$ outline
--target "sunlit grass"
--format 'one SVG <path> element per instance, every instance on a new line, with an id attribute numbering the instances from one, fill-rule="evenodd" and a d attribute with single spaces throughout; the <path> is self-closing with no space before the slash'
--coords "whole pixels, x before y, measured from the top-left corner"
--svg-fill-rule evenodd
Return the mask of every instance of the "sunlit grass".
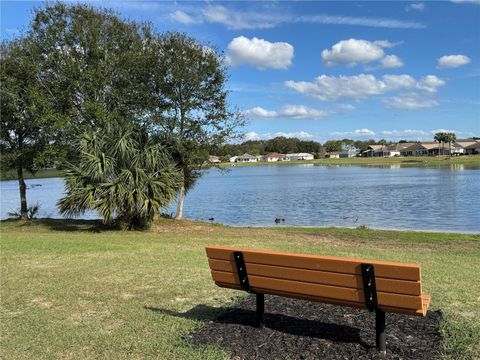
<path id="1" fill-rule="evenodd" d="M 201 320 L 176 316 L 200 304 L 219 307 L 231 304 L 233 297 L 242 296 L 241 292 L 217 288 L 211 280 L 204 248 L 208 244 L 221 244 L 307 253 L 416 262 L 421 264 L 425 292 L 432 295 L 432 309 L 441 309 L 446 317 L 441 327 L 445 335 L 446 358 L 480 357 L 480 309 L 478 305 L 480 294 L 478 275 L 480 271 L 480 235 L 420 233 L 327 228 L 323 229 L 283 228 L 273 229 L 245 229 L 189 222 L 178 222 L 162 220 L 149 232 L 125 232 L 108 230 L 89 221 L 38 220 L 28 224 L 14 221 L 1 222 L 1 359 L 98 358 L 219 359 L 229 357 L 223 350 L 215 347 L 193 347 L 181 338 L 202 324 Z M 212 320 L 215 310 L 202 314 L 204 321 Z"/>

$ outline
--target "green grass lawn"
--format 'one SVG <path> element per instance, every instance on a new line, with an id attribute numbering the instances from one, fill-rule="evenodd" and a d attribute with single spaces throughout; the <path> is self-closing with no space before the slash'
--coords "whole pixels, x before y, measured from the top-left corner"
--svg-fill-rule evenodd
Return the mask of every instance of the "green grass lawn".
<path id="1" fill-rule="evenodd" d="M 480 260 L 480 235 L 402 232 L 328 228 L 324 229 L 283 228 L 271 229 L 244 229 L 190 222 L 160 221 L 148 232 L 125 232 L 108 230 L 88 221 L 37 220 L 30 223 L 15 221 L 1 221 L 1 328 L 0 357 L 4 359 L 92 359 L 96 358 L 125 359 L 157 358 L 162 359 L 221 359 L 229 357 L 222 349 L 215 347 L 191 347 L 182 337 L 215 316 L 242 293 L 216 287 L 211 280 L 204 248 L 208 244 L 220 244 L 306 253 L 416 262 L 421 263 L 424 291 L 432 296 L 432 309 L 441 309 L 444 314 L 442 329 L 445 339 L 445 357 L 454 359 L 480 357 Z M 181 315 L 198 305 L 207 305 L 193 318 Z"/>

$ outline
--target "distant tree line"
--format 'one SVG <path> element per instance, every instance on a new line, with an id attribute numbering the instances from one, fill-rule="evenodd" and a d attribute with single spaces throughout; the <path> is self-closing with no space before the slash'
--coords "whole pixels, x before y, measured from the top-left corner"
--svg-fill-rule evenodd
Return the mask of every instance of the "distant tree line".
<path id="1" fill-rule="evenodd" d="M 378 141 L 373 139 L 363 141 L 347 139 L 326 141 L 323 145 L 319 142 L 311 140 L 303 140 L 296 138 L 277 137 L 267 140 L 251 140 L 236 144 L 226 144 L 216 148 L 212 148 L 212 154 L 220 156 L 224 160 L 228 160 L 229 157 L 246 153 L 253 155 L 258 155 L 270 152 L 287 153 L 297 153 L 304 152 L 313 154 L 317 157 L 321 156 L 326 152 L 339 152 L 347 150 L 350 148 L 355 148 L 361 151 L 365 150 L 371 145 L 378 144 L 385 145 L 390 143 L 383 139 Z"/>

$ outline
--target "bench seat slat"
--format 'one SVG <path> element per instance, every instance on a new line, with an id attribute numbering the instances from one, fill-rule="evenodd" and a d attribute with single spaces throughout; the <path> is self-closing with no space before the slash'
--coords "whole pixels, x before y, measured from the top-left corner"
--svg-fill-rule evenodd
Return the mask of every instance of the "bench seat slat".
<path id="1" fill-rule="evenodd" d="M 249 274 L 248 278 L 251 287 L 255 292 L 255 288 L 259 288 L 273 290 L 277 289 L 291 293 L 296 293 L 302 295 L 314 296 L 346 301 L 351 302 L 365 303 L 364 292 L 359 289 L 312 283 L 272 278 L 252 275 Z M 420 296 L 412 296 L 408 295 L 377 292 L 377 297 L 379 305 L 410 309 L 422 309 L 422 302 Z M 212 271 L 212 279 L 216 282 L 239 285 L 238 277 L 234 273 L 216 271 Z"/>
<path id="2" fill-rule="evenodd" d="M 363 281 L 361 275 L 329 272 L 322 271 L 292 268 L 251 263 L 246 263 L 247 273 L 250 275 L 255 275 L 280 279 L 301 281 L 359 289 L 363 289 Z M 410 295 L 421 295 L 421 284 L 417 281 L 409 281 L 376 277 L 376 287 L 378 291 Z M 228 272 L 236 274 L 236 265 L 232 262 L 223 260 L 209 259 L 210 268 L 217 271 Z"/>
<path id="3" fill-rule="evenodd" d="M 360 265 L 365 262 L 375 265 L 375 276 L 401 280 L 420 281 L 420 266 L 416 264 L 408 264 L 391 262 L 342 258 L 338 257 L 307 255 L 284 253 L 261 250 L 256 250 L 215 246 L 210 246 L 205 249 L 209 259 L 233 261 L 233 251 L 242 251 L 246 263 L 253 263 L 267 265 L 280 266 L 301 269 L 324 271 L 351 274 L 361 274 Z"/>

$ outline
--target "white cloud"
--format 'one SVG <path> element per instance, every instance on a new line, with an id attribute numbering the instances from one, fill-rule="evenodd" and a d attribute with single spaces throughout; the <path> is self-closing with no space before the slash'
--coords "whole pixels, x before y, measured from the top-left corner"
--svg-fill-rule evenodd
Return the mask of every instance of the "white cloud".
<path id="1" fill-rule="evenodd" d="M 321 54 L 324 65 L 331 66 L 342 64 L 352 67 L 361 64 L 366 64 L 378 60 L 383 68 L 393 68 L 402 67 L 404 64 L 398 56 L 394 55 L 385 55 L 384 49 L 394 47 L 396 44 L 386 40 L 371 41 L 351 38 L 347 40 L 343 40 L 333 45 L 331 49 L 324 49 Z"/>
<path id="2" fill-rule="evenodd" d="M 243 112 L 245 116 L 253 118 L 274 118 L 278 116 L 278 113 L 275 111 L 270 111 L 265 109 L 261 107 L 254 107 Z"/>
<path id="3" fill-rule="evenodd" d="M 403 62 L 401 60 L 398 56 L 394 55 L 386 55 L 382 60 L 381 58 L 380 62 L 383 68 L 396 68 L 404 66 Z"/>
<path id="4" fill-rule="evenodd" d="M 305 131 L 289 132 L 264 133 L 260 134 L 253 131 L 251 132 L 247 132 L 243 137 L 244 141 L 253 140 L 266 140 L 278 137 L 296 138 L 305 140 L 312 139 L 316 137 L 316 135 L 310 133 Z"/>
<path id="5" fill-rule="evenodd" d="M 252 65 L 261 70 L 269 68 L 278 69 L 286 69 L 291 65 L 294 54 L 294 50 L 293 46 L 285 42 L 277 42 L 273 43 L 265 40 L 256 38 L 249 39 L 243 36 L 240 36 L 233 39 L 228 46 L 226 58 L 228 63 L 234 66 L 245 64 Z"/>
<path id="6" fill-rule="evenodd" d="M 415 29 L 425 28 L 425 25 L 414 21 L 409 21 L 387 18 L 356 17 L 346 16 L 335 16 L 320 14 L 321 15 L 297 16 L 294 22 L 310 23 L 342 25 L 361 26 L 384 28 L 392 28 Z"/>
<path id="7" fill-rule="evenodd" d="M 332 132 L 328 135 L 338 138 L 338 137 L 343 138 L 349 137 L 352 138 L 370 138 L 376 135 L 375 132 L 367 128 L 363 128 L 352 131 L 342 132 Z"/>
<path id="8" fill-rule="evenodd" d="M 392 46 L 393 44 L 385 40 L 372 42 L 371 41 L 355 39 L 352 38 L 347 40 L 343 40 L 333 45 L 331 49 L 324 49 L 321 54 L 324 64 L 328 66 L 331 66 L 339 64 L 344 64 L 350 66 L 354 66 L 359 63 L 364 64 L 384 58 L 384 54 L 383 48 Z"/>
<path id="9" fill-rule="evenodd" d="M 384 102 L 387 107 L 401 109 L 410 110 L 414 110 L 437 107 L 439 104 L 437 100 L 429 98 L 426 98 L 420 94 L 416 93 L 409 93 L 405 94 L 402 94 L 388 99 L 384 99 Z"/>
<path id="10" fill-rule="evenodd" d="M 480 4 L 480 0 L 451 0 L 451 2 L 456 3 L 468 3 L 475 4 L 479 5 Z"/>
<path id="11" fill-rule="evenodd" d="M 198 21 L 194 19 L 194 18 L 183 11 L 179 10 L 176 11 L 170 14 L 170 18 L 175 21 L 180 23 L 189 25 L 190 24 L 194 24 L 198 22 Z"/>
<path id="12" fill-rule="evenodd" d="M 274 134 L 273 133 L 273 137 L 278 137 L 280 136 L 290 138 L 307 139 L 311 139 L 315 137 L 316 136 L 312 134 L 304 131 L 299 131 L 297 132 L 286 132 L 288 133 L 282 132 L 278 132 Z"/>
<path id="13" fill-rule="evenodd" d="M 286 81 L 285 86 L 295 90 L 307 96 L 315 98 L 324 101 L 334 101 L 343 98 L 348 98 L 360 100 L 373 96 L 395 91 L 409 89 L 416 89 L 432 93 L 437 91 L 437 88 L 445 84 L 444 81 L 433 75 L 428 75 L 417 81 L 411 75 L 384 75 L 381 79 L 369 74 L 361 74 L 352 76 L 334 76 L 322 75 L 317 77 L 313 82 L 299 81 Z"/>
<path id="14" fill-rule="evenodd" d="M 172 4 L 149 2 L 140 4 L 135 2 L 118 2 L 115 7 L 124 8 L 139 11 L 170 11 L 169 16 L 171 20 L 183 22 L 185 16 L 174 16 L 175 11 L 180 10 L 193 20 L 190 24 L 199 23 L 211 23 L 220 24 L 232 30 L 251 29 L 261 29 L 272 28 L 282 24 L 309 23 L 329 25 L 340 25 L 361 26 L 381 28 L 391 28 L 414 29 L 425 28 L 424 24 L 414 21 L 410 21 L 388 18 L 337 16 L 325 14 L 319 14 L 299 16 L 298 14 L 290 13 L 288 8 L 284 7 L 272 6 L 261 3 L 248 6 L 247 10 L 235 8 L 235 6 L 209 5 L 199 9 L 198 5 L 189 6 L 184 3 L 170 5 Z"/>
<path id="15" fill-rule="evenodd" d="M 425 8 L 425 4 L 423 3 L 411 3 L 407 5 L 406 8 L 407 11 L 411 10 L 418 11 L 423 11 Z"/>
<path id="16" fill-rule="evenodd" d="M 248 11 L 244 12 L 236 10 L 234 11 L 227 8 L 221 5 L 210 5 L 203 9 L 202 13 L 206 22 L 223 24 L 229 29 L 235 30 L 246 29 L 262 29 L 274 27 L 285 20 L 280 14 L 273 15 L 262 11 Z"/>
<path id="17" fill-rule="evenodd" d="M 260 140 L 260 135 L 258 133 L 251 131 L 253 132 L 248 132 L 243 135 L 243 140 L 245 141 Z"/>
<path id="18" fill-rule="evenodd" d="M 413 137 L 420 137 L 429 136 L 430 132 L 422 130 L 408 129 L 404 129 L 406 130 L 383 130 L 379 132 L 379 134 L 385 137 L 394 138 L 407 138 L 411 139 Z"/>
<path id="19" fill-rule="evenodd" d="M 441 57 L 437 59 L 437 68 L 441 69 L 450 68 L 456 68 L 467 64 L 471 62 L 470 58 L 464 55 L 447 55 Z"/>
<path id="20" fill-rule="evenodd" d="M 316 109 L 304 106 L 305 105 L 287 105 L 278 111 L 273 111 L 267 110 L 261 107 L 255 107 L 251 109 L 244 111 L 244 116 L 252 118 L 278 118 L 301 119 L 320 119 L 325 117 L 330 114 L 326 111 Z"/>
<path id="21" fill-rule="evenodd" d="M 417 84 L 417 88 L 421 90 L 423 90 L 427 92 L 433 93 L 437 91 L 438 87 L 445 85 L 445 81 L 441 79 L 434 75 L 428 75 L 423 77 L 422 77 L 420 81 Z"/>

